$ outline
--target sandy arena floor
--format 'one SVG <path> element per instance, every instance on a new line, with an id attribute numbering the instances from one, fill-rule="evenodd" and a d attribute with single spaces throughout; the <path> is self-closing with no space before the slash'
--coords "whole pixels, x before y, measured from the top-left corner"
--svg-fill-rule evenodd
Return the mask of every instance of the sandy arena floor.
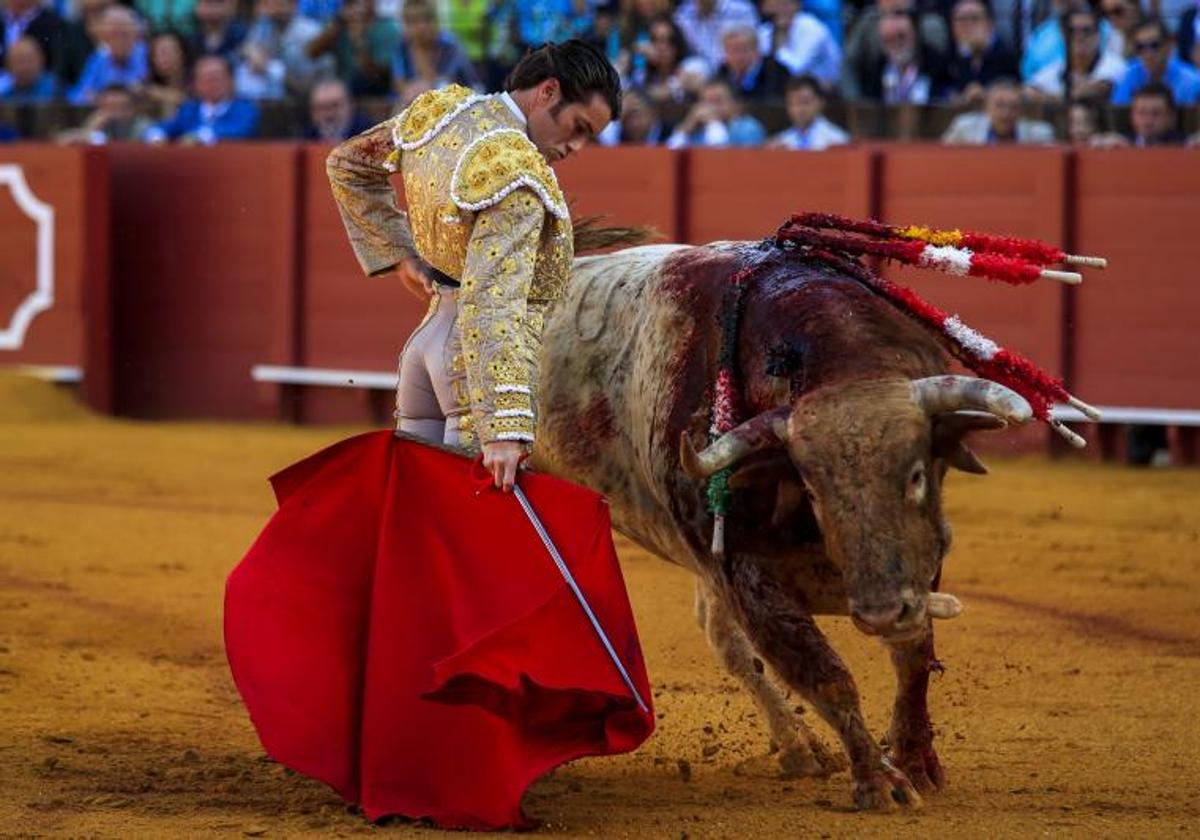
<path id="1" fill-rule="evenodd" d="M 758 758 L 767 748 L 750 703 L 718 669 L 691 617 L 692 589 L 687 574 L 622 543 L 622 558 L 655 688 L 660 729 L 636 755 L 569 764 L 532 788 L 527 809 L 547 821 L 540 836 L 663 837 L 1190 837 L 1200 832 L 1200 535 L 1200 472 L 1000 460 L 986 479 L 956 474 L 947 492 L 957 539 L 945 582 L 968 606 L 962 619 L 939 625 L 938 649 L 948 671 L 931 686 L 931 704 L 950 785 L 920 812 L 881 816 L 852 813 L 846 774 L 822 781 L 781 781 Z M 265 476 L 347 431 L 242 425 L 146 424 L 91 419 L 47 386 L 0 378 L 0 837 L 340 837 L 362 834 L 431 837 L 439 832 L 402 825 L 371 826 L 322 786 L 266 761 L 228 675 L 220 637 L 222 582 L 274 507 Z M 893 675 L 880 648 L 837 619 L 828 631 L 856 674 L 872 730 L 884 730 Z"/>

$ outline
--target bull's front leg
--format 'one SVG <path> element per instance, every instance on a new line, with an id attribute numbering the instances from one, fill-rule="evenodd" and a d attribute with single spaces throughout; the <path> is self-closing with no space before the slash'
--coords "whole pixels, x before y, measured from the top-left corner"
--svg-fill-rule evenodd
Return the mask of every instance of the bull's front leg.
<path id="1" fill-rule="evenodd" d="M 945 779 L 933 742 L 933 728 L 928 714 L 927 695 L 930 672 L 942 669 L 934 654 L 933 630 L 931 626 L 927 633 L 918 640 L 888 645 L 898 682 L 889 737 L 889 756 L 895 765 L 902 770 L 920 791 L 925 792 L 942 787 Z"/>
<path id="2" fill-rule="evenodd" d="M 886 760 L 879 746 L 869 733 L 862 716 L 857 689 L 852 676 L 824 636 L 798 596 L 785 590 L 776 579 L 765 573 L 753 562 L 734 559 L 729 581 L 730 595 L 740 614 L 743 624 L 755 647 L 781 678 L 823 717 L 840 737 L 849 760 L 853 783 L 853 796 L 856 806 L 865 810 L 889 810 L 897 806 L 918 808 L 921 801 L 917 790 L 903 772 Z"/>

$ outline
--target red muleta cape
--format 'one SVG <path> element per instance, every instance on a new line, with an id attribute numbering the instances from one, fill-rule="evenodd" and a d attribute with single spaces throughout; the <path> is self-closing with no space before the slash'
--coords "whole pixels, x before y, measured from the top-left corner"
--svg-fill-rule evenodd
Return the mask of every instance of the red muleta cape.
<path id="1" fill-rule="evenodd" d="M 538 824 L 521 810 L 521 796 L 532 782 L 551 768 L 577 757 L 631 752 L 654 731 L 653 708 L 641 711 L 514 495 L 481 488 L 473 460 L 375 431 L 337 443 L 271 477 L 279 508 L 226 583 L 224 641 L 233 676 L 267 754 L 290 768 L 325 782 L 374 820 L 387 814 L 429 819 L 445 828 L 528 828 Z M 634 621 L 612 542 L 608 509 L 602 498 L 585 488 L 544 475 L 522 473 L 520 484 L 559 549 L 647 706 L 652 698 Z"/>

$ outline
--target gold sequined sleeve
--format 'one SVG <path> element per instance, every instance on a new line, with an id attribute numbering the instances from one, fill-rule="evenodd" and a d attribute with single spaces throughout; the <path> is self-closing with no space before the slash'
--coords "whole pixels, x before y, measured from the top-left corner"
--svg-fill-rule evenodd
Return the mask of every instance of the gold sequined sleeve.
<path id="1" fill-rule="evenodd" d="M 390 269 L 406 257 L 415 255 L 411 231 L 406 214 L 398 208 L 395 191 L 388 177 L 398 168 L 400 152 L 394 146 L 391 120 L 387 120 L 367 131 L 344 142 L 332 151 L 326 160 L 326 169 L 336 201 L 352 247 L 365 273 L 371 275 Z"/>
<path id="2" fill-rule="evenodd" d="M 469 395 L 476 432 L 480 445 L 499 440 L 533 441 L 536 423 L 533 396 L 537 373 L 536 348 L 527 346 L 525 322 L 529 315 L 527 301 L 546 212 L 539 198 L 529 188 L 520 188 L 477 214 L 469 242 L 459 296 L 459 321 Z"/>

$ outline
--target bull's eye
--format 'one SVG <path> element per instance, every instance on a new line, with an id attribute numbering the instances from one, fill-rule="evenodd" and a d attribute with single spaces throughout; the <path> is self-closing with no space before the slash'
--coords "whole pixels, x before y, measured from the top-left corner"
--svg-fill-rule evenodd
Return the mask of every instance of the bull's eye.
<path id="1" fill-rule="evenodd" d="M 926 494 L 927 482 L 925 467 L 923 462 L 917 462 L 911 469 L 909 475 L 906 490 L 906 496 L 912 503 L 919 504 L 923 502 Z"/>

